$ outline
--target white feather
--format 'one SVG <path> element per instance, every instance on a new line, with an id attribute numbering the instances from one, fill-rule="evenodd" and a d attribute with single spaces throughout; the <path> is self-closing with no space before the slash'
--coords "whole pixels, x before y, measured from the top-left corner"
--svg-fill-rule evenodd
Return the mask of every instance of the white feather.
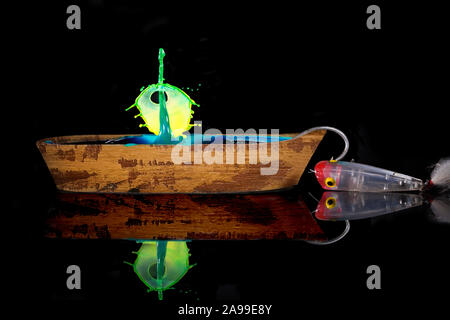
<path id="1" fill-rule="evenodd" d="M 447 188 L 450 187 L 450 157 L 448 158 L 444 158 L 440 160 L 439 161 L 435 166 L 431 174 L 431 181 L 433 185 L 437 185 L 438 186 Z"/>

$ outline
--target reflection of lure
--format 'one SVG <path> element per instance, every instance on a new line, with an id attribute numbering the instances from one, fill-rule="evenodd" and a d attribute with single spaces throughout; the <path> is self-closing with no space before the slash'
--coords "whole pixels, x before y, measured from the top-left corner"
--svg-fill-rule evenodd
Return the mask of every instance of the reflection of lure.
<path id="1" fill-rule="evenodd" d="M 168 289 L 177 283 L 187 272 L 194 265 L 189 265 L 189 250 L 185 241 L 166 241 L 161 240 L 157 241 L 143 241 L 141 247 L 136 253 L 137 257 L 133 264 L 127 263 L 131 265 L 141 281 L 149 287 L 148 292 L 157 290 L 159 299 L 162 300 L 163 296 L 162 292 Z"/>
<path id="2" fill-rule="evenodd" d="M 432 212 L 431 220 L 440 223 L 445 223 L 450 224 L 450 193 L 446 193 L 442 194 L 433 199 L 430 200 L 430 208 Z"/>
<path id="3" fill-rule="evenodd" d="M 325 191 L 315 211 L 315 216 L 321 220 L 354 220 L 374 217 L 402 210 L 423 205 L 423 199 L 420 194 L 394 193 L 353 192 L 339 192 Z"/>
<path id="4" fill-rule="evenodd" d="M 450 161 L 447 159 L 442 159 L 435 167 L 431 175 L 431 179 L 426 183 L 419 179 L 387 170 L 367 165 L 357 163 L 341 161 L 321 161 L 316 164 L 314 172 L 318 181 L 324 189 L 329 190 L 372 192 L 421 191 L 426 187 L 436 186 L 446 189 L 450 184 Z"/>
<path id="5" fill-rule="evenodd" d="M 190 122 L 193 113 L 192 109 L 192 105 L 198 106 L 184 91 L 174 86 L 163 83 L 164 79 L 163 74 L 163 60 L 165 53 L 163 49 L 159 49 L 159 63 L 160 61 L 158 83 L 151 85 L 144 89 L 136 99 L 134 104 L 125 110 L 135 107 L 141 112 L 134 117 L 140 117 L 144 120 L 145 124 L 141 124 L 140 127 L 146 127 L 149 131 L 159 135 L 167 135 L 170 141 L 171 136 L 176 137 L 181 136 L 184 132 L 188 130 L 193 126 Z"/>

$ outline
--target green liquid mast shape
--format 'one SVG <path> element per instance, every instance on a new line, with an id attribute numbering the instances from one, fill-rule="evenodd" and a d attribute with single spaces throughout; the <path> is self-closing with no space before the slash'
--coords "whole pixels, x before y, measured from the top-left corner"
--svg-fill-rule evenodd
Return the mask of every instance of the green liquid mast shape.
<path id="1" fill-rule="evenodd" d="M 151 132 L 157 135 L 156 143 L 163 144 L 178 143 L 179 139 L 172 139 L 182 136 L 184 132 L 188 130 L 193 126 L 190 121 L 193 116 L 192 105 L 198 106 L 184 91 L 174 86 L 164 83 L 164 67 L 163 60 L 165 56 L 164 50 L 160 47 L 158 56 L 159 64 L 159 68 L 158 83 L 150 85 L 146 88 L 142 90 L 141 94 L 136 98 L 135 103 L 125 110 L 135 107 L 141 112 L 134 117 L 140 117 L 144 120 L 145 124 L 141 124 L 140 127 L 145 127 Z M 158 98 L 156 102 L 156 94 Z"/>
<path id="2" fill-rule="evenodd" d="M 157 244 L 157 283 L 158 289 L 163 287 L 163 278 L 166 270 L 165 261 L 166 254 L 167 248 L 167 241 L 158 241 Z M 161 289 L 158 290 L 158 297 L 161 301 L 163 297 Z"/>
<path id="3" fill-rule="evenodd" d="M 163 300 L 163 291 L 170 288 L 183 278 L 187 271 L 195 265 L 189 265 L 189 250 L 185 241 L 174 241 L 158 240 L 156 241 L 143 241 L 140 249 L 136 252 L 137 258 L 133 264 L 125 262 L 133 267 L 134 271 L 142 282 L 148 287 L 148 292 L 155 291 L 158 293 L 158 299 Z"/>
<path id="4" fill-rule="evenodd" d="M 159 114 L 160 128 L 158 136 L 158 141 L 159 139 L 163 142 L 170 142 L 172 137 L 169 117 L 166 105 L 164 90 L 159 90 Z M 164 80 L 163 74 L 164 68 L 163 61 L 165 54 L 164 49 L 160 48 L 158 57 L 159 61 L 159 68 L 158 85 L 161 86 Z"/>

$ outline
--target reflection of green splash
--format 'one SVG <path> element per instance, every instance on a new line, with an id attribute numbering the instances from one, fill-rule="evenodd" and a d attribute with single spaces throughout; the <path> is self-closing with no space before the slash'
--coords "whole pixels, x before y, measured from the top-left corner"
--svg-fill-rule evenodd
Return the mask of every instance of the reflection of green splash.
<path id="1" fill-rule="evenodd" d="M 134 271 L 142 282 L 149 288 L 147 292 L 157 291 L 159 300 L 163 299 L 163 291 L 169 289 L 179 281 L 186 274 L 189 269 L 194 267 L 189 265 L 189 250 L 185 241 L 171 241 L 159 240 L 157 241 L 143 241 L 140 249 L 136 252 L 137 258 L 133 264 L 127 263 L 132 266 Z"/>
<path id="2" fill-rule="evenodd" d="M 136 99 L 134 104 L 125 110 L 137 107 L 139 114 L 134 118 L 140 117 L 144 120 L 145 124 L 141 124 L 140 127 L 146 127 L 149 131 L 158 135 L 158 143 L 170 143 L 172 138 L 181 136 L 184 132 L 188 130 L 193 126 L 190 122 L 193 113 L 192 109 L 192 105 L 198 105 L 182 90 L 174 86 L 163 83 L 164 79 L 163 74 L 164 71 L 163 60 L 165 53 L 162 47 L 159 51 L 159 70 L 158 83 L 149 86 L 142 90 L 141 94 Z M 151 99 L 154 94 L 158 94 L 158 103 Z"/>

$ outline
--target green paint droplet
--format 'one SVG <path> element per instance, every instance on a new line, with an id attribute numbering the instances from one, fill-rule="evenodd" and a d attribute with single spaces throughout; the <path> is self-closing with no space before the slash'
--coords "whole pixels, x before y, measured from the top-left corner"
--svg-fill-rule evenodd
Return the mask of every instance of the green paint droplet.
<path id="1" fill-rule="evenodd" d="M 158 83 L 150 86 L 141 88 L 142 93 L 136 98 L 135 104 L 127 109 L 128 110 L 135 106 L 139 109 L 140 115 L 145 123 L 145 127 L 151 132 L 158 134 L 154 144 L 168 144 L 177 143 L 178 141 L 174 142 L 171 138 L 181 136 L 182 132 L 189 130 L 192 126 L 189 122 L 192 117 L 189 113 L 193 104 L 198 106 L 187 94 L 178 88 L 165 83 L 163 74 L 164 70 L 163 60 L 165 53 L 161 47 L 158 55 L 159 67 Z M 175 100 L 166 98 L 170 91 L 172 97 L 178 97 Z M 151 98 L 154 92 L 158 97 L 157 101 Z M 158 108 L 152 108 L 152 104 L 160 104 Z M 194 88 L 186 87 L 190 92 L 194 92 Z M 175 105 L 180 111 L 174 111 Z M 159 108 L 159 113 L 156 113 Z M 139 126 L 144 128 L 144 125 Z"/>
<path id="2" fill-rule="evenodd" d="M 147 292 L 152 292 L 157 291 L 159 300 L 163 300 L 163 291 L 170 289 L 183 277 L 189 269 L 189 251 L 185 241 L 172 241 L 159 240 L 155 241 L 143 241 L 137 255 L 138 255 L 134 264 L 130 264 L 139 278 L 148 288 Z M 178 292 L 183 293 L 183 289 L 178 290 Z"/>

